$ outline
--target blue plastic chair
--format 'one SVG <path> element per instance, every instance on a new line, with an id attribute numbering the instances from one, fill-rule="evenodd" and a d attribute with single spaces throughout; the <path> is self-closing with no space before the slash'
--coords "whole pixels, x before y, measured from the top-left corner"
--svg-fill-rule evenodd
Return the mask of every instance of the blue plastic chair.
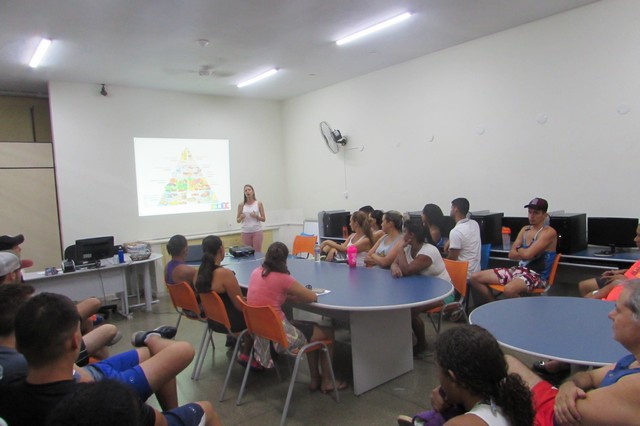
<path id="1" fill-rule="evenodd" d="M 489 269 L 489 265 L 490 253 L 492 245 L 490 243 L 488 244 L 482 244 L 481 247 L 481 270 L 484 270 Z"/>

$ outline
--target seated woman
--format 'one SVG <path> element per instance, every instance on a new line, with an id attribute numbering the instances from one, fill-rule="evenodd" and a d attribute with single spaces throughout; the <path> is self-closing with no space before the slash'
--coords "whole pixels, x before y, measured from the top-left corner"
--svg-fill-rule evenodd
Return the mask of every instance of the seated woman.
<path id="1" fill-rule="evenodd" d="M 165 267 L 164 276 L 166 285 L 174 285 L 183 282 L 187 282 L 195 292 L 194 282 L 196 277 L 196 270 L 194 267 L 187 265 L 185 260 L 188 253 L 188 243 L 186 239 L 183 235 L 178 234 L 171 237 L 168 242 L 166 247 L 167 251 L 171 258 Z M 191 318 L 198 318 L 195 312 L 184 310 L 184 314 Z"/>
<path id="2" fill-rule="evenodd" d="M 175 284 L 186 281 L 193 286 L 196 275 L 196 269 L 186 264 L 185 260 L 188 253 L 188 242 L 184 236 L 179 234 L 171 237 L 168 242 L 166 248 L 168 253 L 171 257 L 171 260 L 166 265 L 164 274 L 166 284 Z"/>
<path id="3" fill-rule="evenodd" d="M 382 223 L 384 212 L 380 210 L 375 210 L 369 214 L 369 218 L 370 226 L 372 233 L 373 237 L 372 244 L 374 244 L 386 233 L 382 229 Z"/>
<path id="4" fill-rule="evenodd" d="M 423 224 L 430 232 L 431 237 L 434 243 L 433 244 L 441 250 L 443 249 L 446 242 L 441 228 L 444 219 L 444 215 L 440 207 L 435 204 L 426 204 L 422 211 L 422 218 Z"/>
<path id="5" fill-rule="evenodd" d="M 274 242 L 269 246 L 262 265 L 253 271 L 250 278 L 247 299 L 248 304 L 256 306 L 271 306 L 277 312 L 281 319 L 289 342 L 289 350 L 293 352 L 310 342 L 328 339 L 333 340 L 333 330 L 311 322 L 295 321 L 288 321 L 282 309 L 282 304 L 289 298 L 294 299 L 299 302 L 308 303 L 317 301 L 317 294 L 304 287 L 291 276 L 287 266 L 287 257 L 289 253 L 286 245 L 280 242 Z M 309 390 L 315 390 L 320 389 L 324 394 L 333 391 L 332 384 L 326 357 L 322 357 L 322 370 L 319 365 L 319 355 L 317 351 L 311 351 L 307 355 L 311 379 Z M 269 342 L 258 338 L 255 343 L 255 357 L 264 367 L 270 367 L 273 363 L 271 357 Z M 336 381 L 337 389 L 345 389 L 348 385 L 344 382 Z M 332 344 L 329 348 L 331 359 L 333 356 Z M 276 351 L 281 350 L 276 344 Z"/>
<path id="6" fill-rule="evenodd" d="M 530 391 L 519 375 L 509 374 L 506 359 L 495 338 L 487 330 L 475 325 L 467 325 L 447 330 L 439 335 L 436 345 L 436 360 L 440 385 L 432 391 L 431 402 L 433 410 L 419 414 L 412 419 L 406 416 L 398 417 L 398 425 L 451 425 L 490 426 L 533 425 L 534 411 Z"/>
<path id="7" fill-rule="evenodd" d="M 618 269 L 616 270 L 608 270 L 603 272 L 601 276 L 584 280 L 579 282 L 579 291 L 581 296 L 586 297 L 590 297 L 588 294 L 595 293 L 611 283 L 615 281 L 628 279 L 630 277 L 625 277 L 625 274 L 629 269 Z M 640 248 L 640 226 L 638 226 L 634 240 L 633 240 L 637 247 Z M 640 261 L 635 264 L 630 268 L 638 267 Z M 596 298 L 601 298 L 603 297 L 596 296 Z"/>
<path id="8" fill-rule="evenodd" d="M 195 282 L 195 286 L 198 293 L 215 292 L 219 295 L 223 302 L 231 325 L 231 332 L 239 333 L 247 328 L 242 311 L 242 306 L 236 298 L 237 295 L 244 296 L 233 271 L 223 267 L 221 263 L 225 255 L 225 251 L 222 241 L 219 237 L 211 235 L 204 238 L 202 242 L 203 257 Z M 249 335 L 245 334 L 243 338 L 243 350 L 237 359 L 240 363 L 246 365 L 253 341 Z M 224 325 L 208 319 L 209 328 L 220 333 L 228 333 Z M 259 366 L 252 359 L 252 366 L 259 369 Z"/>
<path id="9" fill-rule="evenodd" d="M 341 244 L 331 240 L 326 240 L 321 243 L 320 248 L 322 252 L 326 254 L 326 261 L 342 260 L 346 260 L 347 248 L 352 245 L 356 246 L 358 254 L 356 266 L 364 266 L 364 259 L 372 244 L 373 238 L 367 214 L 358 211 L 351 214 L 350 223 L 350 227 L 354 232 Z"/>
<path id="10" fill-rule="evenodd" d="M 382 230 L 385 235 L 381 237 L 369 251 L 366 256 L 364 262 L 367 267 L 372 267 L 377 266 L 383 268 L 389 268 L 394 261 L 398 253 L 401 248 L 399 243 L 402 239 L 402 215 L 398 212 L 393 210 L 384 213 L 382 220 Z"/>
<path id="11" fill-rule="evenodd" d="M 439 251 L 434 245 L 430 234 L 423 225 L 410 220 L 405 220 L 403 239 L 396 259 L 391 266 L 391 273 L 394 278 L 419 274 L 440 278 L 450 282 L 451 280 Z M 422 356 L 427 348 L 424 324 L 419 314 L 440 304 L 435 304 L 412 309 L 412 328 L 415 334 L 417 342 L 413 349 L 415 357 Z M 447 302 L 453 300 L 453 295 L 444 301 Z"/>

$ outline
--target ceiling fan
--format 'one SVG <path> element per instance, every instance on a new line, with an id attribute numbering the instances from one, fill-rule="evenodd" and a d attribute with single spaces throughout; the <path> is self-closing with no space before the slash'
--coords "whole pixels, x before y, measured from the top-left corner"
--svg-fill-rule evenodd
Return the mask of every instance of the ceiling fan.
<path id="1" fill-rule="evenodd" d="M 343 136 L 339 130 L 332 130 L 330 126 L 326 121 L 322 121 L 320 124 L 321 133 L 323 137 L 328 148 L 332 153 L 337 154 L 339 151 L 340 145 L 344 147 L 347 143 L 347 138 Z"/>
<path id="2" fill-rule="evenodd" d="M 216 67 L 209 65 L 203 65 L 196 69 L 171 69 L 165 68 L 165 71 L 169 74 L 175 75 L 180 74 L 197 74 L 198 76 L 205 77 L 212 76 L 210 77 L 225 78 L 234 75 L 234 73 L 217 69 Z"/>

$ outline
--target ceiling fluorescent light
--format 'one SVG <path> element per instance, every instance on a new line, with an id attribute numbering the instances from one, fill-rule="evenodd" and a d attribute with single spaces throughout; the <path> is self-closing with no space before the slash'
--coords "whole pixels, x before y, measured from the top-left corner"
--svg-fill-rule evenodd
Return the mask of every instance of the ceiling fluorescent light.
<path id="1" fill-rule="evenodd" d="M 38 67 L 38 66 L 46 53 L 52 42 L 50 39 L 46 39 L 42 38 L 34 54 L 29 63 L 29 67 L 34 68 Z"/>
<path id="2" fill-rule="evenodd" d="M 409 18 L 412 14 L 410 12 L 406 12 L 402 14 L 390 19 L 358 32 L 336 41 L 336 45 L 342 45 L 350 42 L 383 29 L 396 24 Z"/>
<path id="3" fill-rule="evenodd" d="M 264 79 L 273 75 L 279 71 L 278 69 L 272 69 L 270 70 L 265 72 L 257 76 L 250 79 L 237 84 L 237 87 L 240 88 L 250 85 Z"/>

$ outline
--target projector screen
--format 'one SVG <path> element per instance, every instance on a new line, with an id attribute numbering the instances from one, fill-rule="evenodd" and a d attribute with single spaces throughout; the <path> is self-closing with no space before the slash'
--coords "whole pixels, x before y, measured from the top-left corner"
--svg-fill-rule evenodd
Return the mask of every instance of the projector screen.
<path id="1" fill-rule="evenodd" d="M 137 191 L 139 216 L 146 216 L 230 210 L 230 186 L 229 141 L 220 139 L 193 139 L 139 138 L 135 137 L 134 143 Z"/>

